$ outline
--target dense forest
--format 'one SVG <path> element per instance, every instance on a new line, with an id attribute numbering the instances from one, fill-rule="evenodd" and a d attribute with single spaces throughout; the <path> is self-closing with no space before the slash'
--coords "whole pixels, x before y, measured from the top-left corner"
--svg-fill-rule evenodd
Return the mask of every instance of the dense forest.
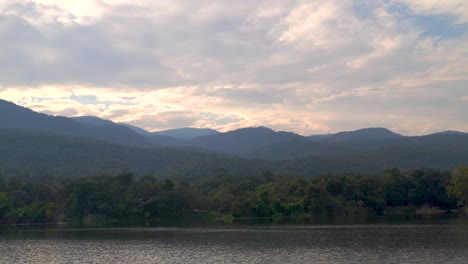
<path id="1" fill-rule="evenodd" d="M 309 178 L 287 175 L 277 175 L 267 171 L 255 176 L 237 176 L 222 174 L 200 178 L 160 179 L 149 175 L 137 177 L 130 173 L 123 173 L 112 175 L 97 175 L 92 177 L 72 178 L 40 177 L 28 180 L 23 177 L 0 176 L 0 223 L 49 223 L 61 221 L 87 221 L 94 219 L 154 219 L 175 217 L 185 215 L 212 214 L 239 217 L 260 217 L 307 216 L 328 214 L 341 215 L 374 213 L 382 214 L 395 207 L 419 208 L 423 207 L 449 210 L 466 207 L 468 203 L 468 167 L 458 167 L 453 173 L 434 170 L 416 170 L 401 172 L 397 169 L 389 169 L 376 176 L 361 174 L 329 174 Z"/>

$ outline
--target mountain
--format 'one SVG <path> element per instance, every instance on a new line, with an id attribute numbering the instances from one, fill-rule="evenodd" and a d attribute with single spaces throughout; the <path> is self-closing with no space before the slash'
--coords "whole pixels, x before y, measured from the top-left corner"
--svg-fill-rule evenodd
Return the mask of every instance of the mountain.
<path id="1" fill-rule="evenodd" d="M 283 160 L 298 159 L 316 156 L 323 156 L 358 151 L 363 148 L 374 149 L 385 143 L 380 141 L 404 138 L 404 137 L 389 130 L 384 128 L 369 128 L 348 132 L 342 132 L 334 134 L 305 137 L 289 132 L 275 132 L 274 130 L 264 127 L 258 127 L 254 128 L 244 128 L 233 131 L 195 138 L 189 143 L 190 145 L 223 153 L 229 153 L 238 155 L 245 158 L 254 158 L 270 160 Z"/>
<path id="2" fill-rule="evenodd" d="M 347 173 L 356 172 L 377 173 L 382 171 L 387 168 L 397 168 L 401 170 L 429 169 L 448 170 L 453 170 L 456 166 L 468 164 L 468 137 L 448 137 L 444 138 L 440 138 L 437 142 L 428 144 L 433 139 L 427 138 L 410 139 L 408 145 L 408 140 L 404 140 L 376 148 L 363 150 L 353 150 L 337 154 L 314 156 L 302 159 L 286 160 L 282 160 L 274 162 L 283 172 L 292 171 L 301 175 L 312 175 L 317 172 L 326 173 Z"/>
<path id="3" fill-rule="evenodd" d="M 90 116 L 71 118 L 42 114 L 0 99 L 0 168 L 9 168 L 54 170 L 62 168 L 66 170 L 111 170 L 127 168 L 141 172 L 156 172 L 166 175 L 202 175 L 208 171 L 225 171 L 248 174 L 255 171 L 268 170 L 306 175 L 331 172 L 374 172 L 392 167 L 403 169 L 432 168 L 439 169 L 451 169 L 458 164 L 468 164 L 468 134 L 455 131 L 448 131 L 415 137 L 402 136 L 384 128 L 370 128 L 347 132 L 319 136 L 305 137 L 289 132 L 278 132 L 265 127 L 244 128 L 222 133 L 213 130 L 181 129 L 165 131 L 172 136 L 148 132 L 95 117 Z M 212 134 L 191 138 L 197 133 L 212 133 Z"/>
<path id="4" fill-rule="evenodd" d="M 152 132 L 152 135 L 161 136 L 168 136 L 173 138 L 189 140 L 198 137 L 211 135 L 219 133 L 218 131 L 212 129 L 202 128 L 179 128 L 177 129 L 173 129 L 155 132 Z"/>
<path id="5" fill-rule="evenodd" d="M 341 141 L 364 140 L 385 139 L 398 138 L 402 138 L 403 136 L 399 134 L 393 132 L 385 128 L 366 128 L 353 131 L 340 132 L 335 134 L 314 135 L 307 137 L 311 140 L 316 141 Z"/>
<path id="6" fill-rule="evenodd" d="M 39 130 L 48 130 L 52 132 L 63 133 L 68 133 L 70 134 L 81 129 L 81 127 L 79 123 L 68 118 L 50 116 L 45 114 L 37 113 L 31 110 L 3 100 L 0 100 L 0 128 L 36 129 Z"/>
<path id="7" fill-rule="evenodd" d="M 103 172 L 113 172 L 127 170 L 143 175 L 149 173 L 162 177 L 198 177 L 223 174 L 244 175 L 261 172 L 267 169 L 266 162 L 253 161 L 206 152 L 182 148 L 145 148 L 115 144 L 95 139 L 65 136 L 41 131 L 6 129 L 0 129 L 0 174 L 26 175 L 30 176 L 51 175 L 81 177 Z"/>
<path id="8" fill-rule="evenodd" d="M 423 155 L 429 159 L 436 160 L 432 158 L 446 152 L 447 156 L 443 155 L 439 157 L 444 160 L 451 158 L 453 162 L 468 162 L 468 156 L 466 160 L 459 157 L 459 154 L 468 155 L 468 138 L 468 134 L 463 133 L 459 134 L 437 134 L 413 137 L 400 136 L 376 139 L 371 137 L 368 140 L 361 138 L 354 140 L 310 140 L 298 139 L 265 146 L 254 151 L 252 157 L 270 160 L 283 160 L 302 159 L 310 157 L 348 157 L 354 156 L 357 160 L 357 156 L 378 157 L 386 156 L 386 159 L 393 159 L 397 160 L 404 156 L 409 161 L 419 158 L 415 156 Z"/>
<path id="9" fill-rule="evenodd" d="M 468 133 L 460 132 L 459 131 L 447 130 L 448 131 L 444 131 L 431 134 L 429 135 L 468 135 Z"/>
<path id="10" fill-rule="evenodd" d="M 147 131 L 144 129 L 139 127 L 124 123 L 119 123 L 119 125 L 125 126 L 127 127 L 136 133 L 143 136 L 148 137 L 152 135 L 152 133 Z"/>
<path id="11" fill-rule="evenodd" d="M 346 151 L 348 147 L 343 144 L 338 144 L 332 141 L 330 142 L 318 142 L 312 141 L 306 138 L 299 138 L 291 140 L 268 145 L 255 149 L 250 155 L 251 158 L 263 159 L 268 160 L 287 160 L 302 159 L 312 157 L 327 156 Z"/>
<path id="12" fill-rule="evenodd" d="M 24 175 L 30 177 L 49 175 L 64 177 L 81 177 L 102 172 L 131 171 L 141 175 L 150 173 L 160 177 L 195 178 L 220 175 L 230 175 L 234 176 L 253 175 L 269 170 L 275 173 L 301 175 L 310 177 L 326 173 L 349 173 L 353 172 L 372 173 L 379 173 L 385 169 L 394 167 L 405 170 L 428 168 L 447 170 L 452 170 L 457 164 L 468 164 L 468 137 L 457 135 L 442 135 L 397 139 L 391 144 L 383 145 L 378 148 L 353 150 L 348 152 L 334 153 L 299 159 L 272 161 L 249 159 L 200 151 L 184 148 L 146 148 L 114 144 L 100 140 L 78 137 L 73 137 L 44 132 L 7 129 L 0 129 L 0 174 L 9 175 Z"/>
<path id="13" fill-rule="evenodd" d="M 252 152 L 259 148 L 269 145 L 296 139 L 302 139 L 302 136 L 289 132 L 277 132 L 271 129 L 264 127 L 258 127 L 254 128 L 243 128 L 228 132 L 199 137 L 192 139 L 190 143 L 193 146 L 207 149 L 223 153 L 230 153 L 246 157 L 250 156 Z"/>
<path id="14" fill-rule="evenodd" d="M 154 135 L 152 134 L 147 137 L 153 142 L 153 143 L 159 146 L 182 147 L 180 146 L 190 146 L 192 145 L 190 140 L 183 139 L 165 135 Z"/>
<path id="15" fill-rule="evenodd" d="M 0 128 L 30 130 L 48 132 L 64 135 L 78 137 L 92 138 L 120 144 L 147 147 L 153 144 L 150 140 L 134 132 L 128 128 L 114 123 L 108 120 L 105 120 L 94 117 L 85 117 L 74 119 L 65 117 L 49 115 L 35 112 L 27 108 L 22 107 L 7 101 L 0 99 Z"/>
<path id="16" fill-rule="evenodd" d="M 77 117 L 73 117 L 70 119 L 72 119 L 79 122 L 84 124 L 95 125 L 95 126 L 100 125 L 116 125 L 113 121 L 99 118 L 98 117 L 90 116 L 81 116 Z"/>

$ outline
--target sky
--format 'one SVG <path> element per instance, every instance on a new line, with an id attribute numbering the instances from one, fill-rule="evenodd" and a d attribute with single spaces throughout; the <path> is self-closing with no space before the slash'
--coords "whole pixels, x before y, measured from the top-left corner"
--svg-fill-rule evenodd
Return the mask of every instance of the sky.
<path id="1" fill-rule="evenodd" d="M 182 127 L 214 128 L 223 132 L 244 127 L 266 126 L 276 130 L 291 131 L 304 135 L 328 133 L 371 127 L 385 127 L 405 135 L 419 135 L 446 130 L 468 131 L 468 0 L 254 0 L 250 1 L 226 0 L 196 0 L 0 0 L 0 98 L 45 113 L 72 117 L 90 115 L 138 126 L 153 131 Z"/>

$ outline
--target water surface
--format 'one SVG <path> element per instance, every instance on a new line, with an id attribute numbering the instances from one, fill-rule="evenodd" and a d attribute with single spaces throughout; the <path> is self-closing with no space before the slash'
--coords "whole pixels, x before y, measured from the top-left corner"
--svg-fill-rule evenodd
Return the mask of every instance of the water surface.
<path id="1" fill-rule="evenodd" d="M 315 220 L 258 223 L 242 222 L 233 224 L 209 223 L 184 224 L 169 222 L 152 223 L 147 226 L 138 225 L 118 224 L 111 227 L 77 227 L 69 225 L 0 227 L 0 263 L 178 263 L 468 263 L 468 218 L 456 216 L 429 218 L 380 218 L 355 221 L 345 219 L 329 221 Z"/>

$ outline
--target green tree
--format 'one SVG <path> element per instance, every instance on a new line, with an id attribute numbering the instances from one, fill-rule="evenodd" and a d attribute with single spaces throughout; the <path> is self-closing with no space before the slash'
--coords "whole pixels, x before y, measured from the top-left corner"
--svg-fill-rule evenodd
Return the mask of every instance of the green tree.
<path id="1" fill-rule="evenodd" d="M 387 206 L 406 206 L 410 205 L 409 195 L 412 189 L 414 189 L 414 178 L 410 176 L 400 173 L 398 170 L 395 169 L 385 172 L 381 179 L 384 192 L 384 196 Z"/>
<path id="2" fill-rule="evenodd" d="M 449 182 L 451 176 L 449 173 L 445 173 L 433 170 L 429 170 L 425 171 L 416 170 L 408 173 L 408 177 L 412 177 L 414 184 L 413 188 L 409 192 L 408 197 L 412 205 L 420 206 L 427 205 L 431 207 L 435 206 L 449 209 L 454 207 L 453 200 L 449 196 L 446 188 Z"/>
<path id="3" fill-rule="evenodd" d="M 448 191 L 451 195 L 455 196 L 458 200 L 458 205 L 467 207 L 468 205 L 468 167 L 463 166 L 459 166 L 453 175 L 452 178 L 452 184 L 448 186 Z"/>
<path id="4" fill-rule="evenodd" d="M 12 207 L 12 202 L 10 198 L 8 197 L 6 193 L 0 192 L 0 223 L 4 218 L 6 214 L 8 214 Z"/>
<path id="5" fill-rule="evenodd" d="M 232 216 L 237 217 L 241 217 L 252 216 L 255 204 L 251 194 L 248 195 L 238 196 L 234 201 L 231 207 L 232 211 Z"/>
<path id="6" fill-rule="evenodd" d="M 88 214 L 93 212 L 93 206 L 92 199 L 96 192 L 97 182 L 95 179 L 84 179 L 73 185 L 73 190 L 71 196 L 71 211 L 74 217 L 76 217 L 81 220 L 86 217 Z"/>
<path id="7" fill-rule="evenodd" d="M 4 192 L 6 189 L 6 183 L 4 177 L 1 173 L 0 171 L 0 192 Z"/>

